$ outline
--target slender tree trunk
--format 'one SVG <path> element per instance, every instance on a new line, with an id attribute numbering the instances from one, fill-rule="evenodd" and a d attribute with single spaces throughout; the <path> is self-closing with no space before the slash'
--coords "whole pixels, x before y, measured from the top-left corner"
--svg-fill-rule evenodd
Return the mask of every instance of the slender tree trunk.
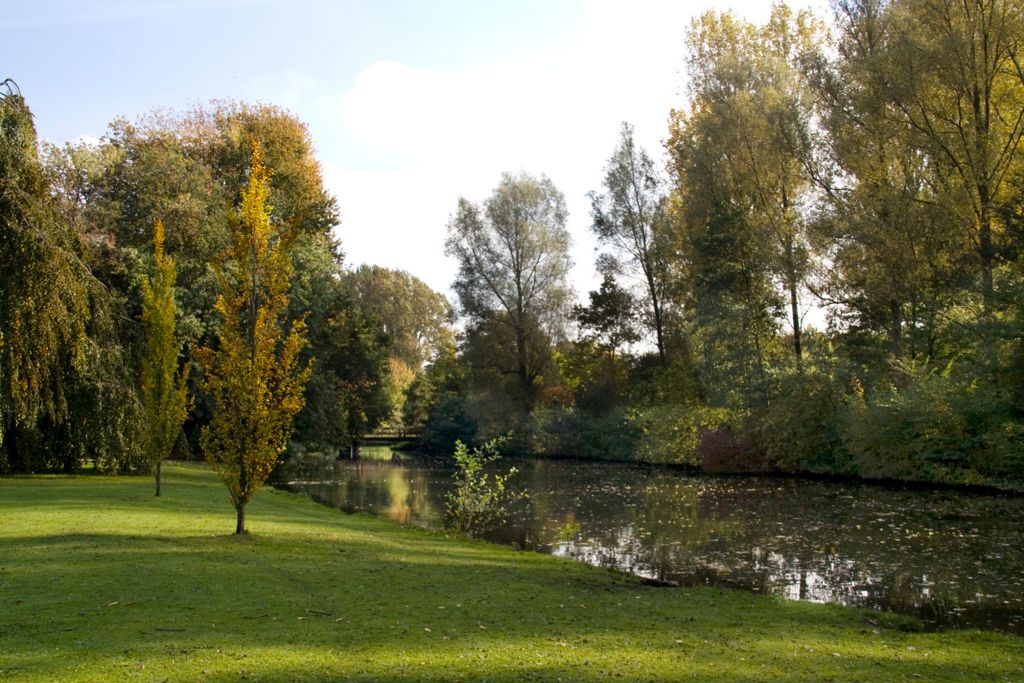
<path id="1" fill-rule="evenodd" d="M 793 329 L 793 337 L 794 351 L 798 368 L 801 366 L 802 358 L 802 340 L 801 323 L 798 304 L 798 296 L 795 278 L 790 278 L 789 288 L 791 312 Z"/>
<path id="2" fill-rule="evenodd" d="M 235 504 L 237 515 L 235 534 L 245 534 L 245 510 L 246 500 L 237 499 Z M 248 474 L 244 457 L 240 454 L 239 459 L 239 490 L 243 496 L 248 489 Z"/>
<path id="3" fill-rule="evenodd" d="M 236 510 L 237 514 L 235 535 L 246 534 L 245 523 L 245 502 L 236 503 Z"/>
<path id="4" fill-rule="evenodd" d="M 522 329 L 517 330 L 516 345 L 517 343 L 517 357 L 518 365 L 517 372 L 523 393 L 523 400 L 527 413 L 531 413 L 533 408 L 532 381 L 529 375 L 527 359 L 528 354 L 526 334 Z"/>
<path id="5" fill-rule="evenodd" d="M 656 339 L 660 363 L 664 365 L 666 360 L 661 303 L 657 294 L 657 289 L 651 269 L 651 268 L 645 265 L 644 269 L 646 277 L 653 310 Z"/>
<path id="6" fill-rule="evenodd" d="M 155 477 L 155 496 L 158 497 L 161 495 L 161 484 L 162 458 L 156 462 Z"/>
<path id="7" fill-rule="evenodd" d="M 993 275 L 993 266 L 995 259 L 995 250 L 992 235 L 990 210 L 988 204 L 987 192 L 981 192 L 982 205 L 981 210 L 979 232 L 979 257 L 982 273 L 983 322 L 990 323 L 993 313 L 994 292 Z"/>
<path id="8" fill-rule="evenodd" d="M 891 352 L 894 358 L 898 359 L 902 359 L 904 355 L 903 332 L 902 334 L 903 324 L 902 309 L 898 302 L 892 300 L 889 305 L 890 309 L 890 328 L 889 333 L 891 348 Z"/>
<path id="9" fill-rule="evenodd" d="M 793 235 L 789 235 L 785 240 L 786 270 L 786 279 L 789 292 L 793 333 L 793 345 L 798 371 L 802 366 L 802 334 L 798 300 L 798 287 L 799 279 L 797 273 L 795 239 Z M 782 187 L 782 199 L 784 216 L 789 215 L 789 201 L 785 186 Z"/>

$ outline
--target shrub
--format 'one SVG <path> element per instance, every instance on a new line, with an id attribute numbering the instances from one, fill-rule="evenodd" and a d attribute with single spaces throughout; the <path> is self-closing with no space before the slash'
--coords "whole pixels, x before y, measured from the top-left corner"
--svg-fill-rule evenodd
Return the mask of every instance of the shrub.
<path id="1" fill-rule="evenodd" d="M 775 471 L 775 467 L 760 448 L 751 430 L 741 430 L 737 432 L 727 425 L 721 425 L 715 428 L 701 431 L 697 445 L 697 453 L 701 469 L 706 472 L 717 473 L 763 473 Z"/>
<path id="2" fill-rule="evenodd" d="M 504 474 L 487 474 L 485 467 L 501 458 L 498 448 L 501 441 L 496 438 L 471 451 L 462 441 L 456 441 L 454 455 L 456 470 L 453 476 L 455 487 L 445 498 L 449 525 L 463 533 L 478 534 L 500 525 L 505 521 L 509 505 L 519 499 L 527 496 L 525 491 L 513 492 L 506 487 L 507 481 L 518 472 L 514 466 Z"/>
<path id="3" fill-rule="evenodd" d="M 634 460 L 639 434 L 635 423 L 628 420 L 624 410 L 620 409 L 603 414 L 593 415 L 577 409 L 559 407 L 538 412 L 534 417 L 537 435 L 534 448 L 538 454 L 553 456 L 568 456 L 577 458 L 625 461 Z"/>
<path id="4" fill-rule="evenodd" d="M 756 426 L 757 445 L 769 462 L 782 471 L 849 474 L 852 470 L 852 463 L 843 448 L 838 421 L 842 400 L 835 388 L 832 373 L 809 364 L 801 371 L 789 370 L 777 377 L 774 395 L 758 418 Z"/>
<path id="5" fill-rule="evenodd" d="M 697 405 L 661 405 L 640 410 L 630 417 L 638 434 L 637 459 L 641 461 L 701 466 L 701 457 L 698 448 L 703 434 L 725 427 L 732 429 L 734 433 L 738 433 L 745 417 L 738 411 L 725 408 L 713 408 Z"/>
<path id="6" fill-rule="evenodd" d="M 969 387 L 960 386 L 950 375 L 949 368 L 941 372 L 912 365 L 904 365 L 898 386 L 886 387 L 869 400 L 857 389 L 842 412 L 842 443 L 851 455 L 858 475 L 869 478 L 956 482 L 969 482 L 971 453 L 979 443 L 963 408 L 973 390 Z"/>

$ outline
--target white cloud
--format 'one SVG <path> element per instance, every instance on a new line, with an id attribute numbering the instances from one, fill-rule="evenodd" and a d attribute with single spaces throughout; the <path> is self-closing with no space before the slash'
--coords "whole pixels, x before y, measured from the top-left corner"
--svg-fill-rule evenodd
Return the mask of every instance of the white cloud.
<path id="1" fill-rule="evenodd" d="M 619 124 L 626 119 L 635 125 L 638 141 L 659 159 L 670 108 L 682 106 L 684 35 L 691 19 L 712 3 L 587 1 L 583 3 L 580 30 L 559 46 L 512 61 L 473 65 L 458 70 L 436 71 L 394 61 L 380 61 L 363 68 L 350 91 L 330 100 L 335 125 L 389 163 L 386 170 L 361 170 L 343 159 L 325 159 L 325 182 L 339 199 L 344 222 L 339 234 L 351 264 L 366 262 L 405 269 L 444 291 L 454 278 L 455 264 L 442 255 L 446 223 L 460 195 L 477 202 L 487 196 L 505 170 L 547 174 L 566 195 L 570 211 L 569 226 L 576 244 L 574 280 L 580 294 L 595 286 L 593 240 L 589 232 L 589 204 L 585 193 L 600 188 L 603 166 L 616 141 Z M 767 3 L 736 3 L 731 6 L 739 13 L 761 22 L 771 8 Z"/>

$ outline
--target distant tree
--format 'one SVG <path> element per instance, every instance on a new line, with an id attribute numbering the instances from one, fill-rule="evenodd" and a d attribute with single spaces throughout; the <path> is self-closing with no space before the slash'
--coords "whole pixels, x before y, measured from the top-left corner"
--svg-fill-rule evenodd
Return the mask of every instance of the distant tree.
<path id="1" fill-rule="evenodd" d="M 340 257 L 322 244 L 326 237 L 300 235 L 292 253 L 296 273 L 289 295 L 289 317 L 296 318 L 306 316 L 309 342 L 300 360 L 315 358 L 307 385 L 305 407 L 295 418 L 293 438 L 306 448 L 331 453 L 347 450 L 388 417 L 391 408 L 387 393 L 388 379 L 388 353 L 387 340 L 377 324 L 364 316 L 342 266 Z"/>
<path id="2" fill-rule="evenodd" d="M 144 432 L 145 448 L 148 459 L 155 468 L 155 496 L 161 495 L 161 468 L 163 460 L 170 455 L 188 412 L 187 365 L 178 371 L 179 344 L 175 336 L 175 271 L 174 260 L 164 254 L 164 231 L 162 223 L 158 220 L 154 229 L 154 263 L 153 276 L 142 283 L 142 319 L 146 340 L 146 351 L 142 360 L 141 381 L 141 397 L 146 426 Z"/>
<path id="3" fill-rule="evenodd" d="M 659 358 L 663 364 L 666 358 L 666 311 L 670 256 L 670 234 L 666 209 L 667 193 L 662 179 L 653 161 L 644 150 L 635 144 L 631 124 L 623 122 L 619 142 L 606 166 L 603 194 L 591 193 L 593 230 L 601 242 L 614 250 L 612 257 L 626 270 L 637 274 L 641 280 L 648 327 L 654 331 Z"/>
<path id="4" fill-rule="evenodd" d="M 617 350 L 624 346 L 638 341 L 640 337 L 636 329 L 635 310 L 635 301 L 629 292 L 619 287 L 612 276 L 606 274 L 598 290 L 589 292 L 589 306 L 574 306 L 574 312 L 577 322 L 584 331 L 586 337 L 599 345 L 614 357 Z"/>
<path id="5" fill-rule="evenodd" d="M 356 302 L 365 317 L 378 322 L 387 338 L 391 356 L 401 360 L 405 365 L 417 372 L 443 348 L 455 341 L 452 326 L 452 307 L 445 296 L 433 290 L 420 279 L 404 271 L 369 265 L 363 265 L 347 275 L 356 296 Z"/>
<path id="6" fill-rule="evenodd" d="M 504 174 L 498 186 L 481 207 L 460 198 L 456 213 L 449 223 L 445 252 L 458 261 L 459 272 L 454 286 L 460 301 L 461 312 L 478 326 L 492 328 L 487 337 L 503 346 L 506 353 L 488 354 L 495 362 L 512 355 L 513 363 L 493 366 L 498 372 L 514 374 L 517 379 L 521 405 L 526 414 L 531 412 L 537 397 L 537 381 L 540 375 L 539 341 L 560 334 L 564 322 L 569 289 L 567 279 L 571 262 L 569 256 L 570 237 L 565 227 L 567 213 L 563 196 L 546 177 Z"/>
<path id="7" fill-rule="evenodd" d="M 293 321 L 286 333 L 284 323 L 292 270 L 290 254 L 295 235 L 279 230 L 271 223 L 268 202 L 270 171 L 262 164 L 259 145 L 253 147 L 249 182 L 241 191 L 241 205 L 232 227 L 233 242 L 224 261 L 217 267 L 221 291 L 215 307 L 223 320 L 215 347 L 204 347 L 198 354 L 205 370 L 204 387 L 214 405 L 211 421 L 203 430 L 201 442 L 206 457 L 228 489 L 237 514 L 236 534 L 245 533 L 245 506 L 273 470 L 278 455 L 286 448 L 293 418 L 304 404 L 303 391 L 311 366 L 299 364 L 299 355 L 306 343 L 304 320 Z"/>

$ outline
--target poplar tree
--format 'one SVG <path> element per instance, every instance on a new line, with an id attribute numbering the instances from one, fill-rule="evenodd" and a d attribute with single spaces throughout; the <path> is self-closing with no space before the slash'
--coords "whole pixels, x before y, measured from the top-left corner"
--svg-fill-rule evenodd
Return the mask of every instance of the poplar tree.
<path id="1" fill-rule="evenodd" d="M 295 232 L 280 229 L 270 221 L 272 208 L 268 203 L 270 172 L 262 163 L 258 144 L 253 147 L 248 185 L 241 190 L 241 204 L 231 224 L 232 242 L 224 259 L 216 267 L 220 290 L 215 307 L 222 321 L 216 344 L 197 352 L 205 372 L 204 387 L 214 408 L 211 420 L 200 438 L 205 457 L 227 487 L 237 514 L 236 534 L 245 533 L 245 506 L 270 474 L 278 456 L 286 448 L 293 420 L 304 404 L 304 387 L 310 372 L 310 363 L 300 366 L 299 355 L 306 344 L 305 320 L 296 320 L 288 327 L 285 322 L 292 271 L 291 254 Z"/>
<path id="2" fill-rule="evenodd" d="M 154 232 L 154 275 L 142 283 L 142 318 L 146 341 L 146 352 L 141 369 L 142 404 L 147 426 L 145 441 L 147 459 L 155 466 L 155 496 L 161 495 L 161 468 L 163 460 L 170 454 L 188 412 L 187 377 L 187 365 L 178 373 L 178 358 L 179 346 L 175 338 L 175 306 L 174 295 L 176 276 L 174 260 L 164 254 L 164 228 L 161 220 L 156 220 Z"/>

